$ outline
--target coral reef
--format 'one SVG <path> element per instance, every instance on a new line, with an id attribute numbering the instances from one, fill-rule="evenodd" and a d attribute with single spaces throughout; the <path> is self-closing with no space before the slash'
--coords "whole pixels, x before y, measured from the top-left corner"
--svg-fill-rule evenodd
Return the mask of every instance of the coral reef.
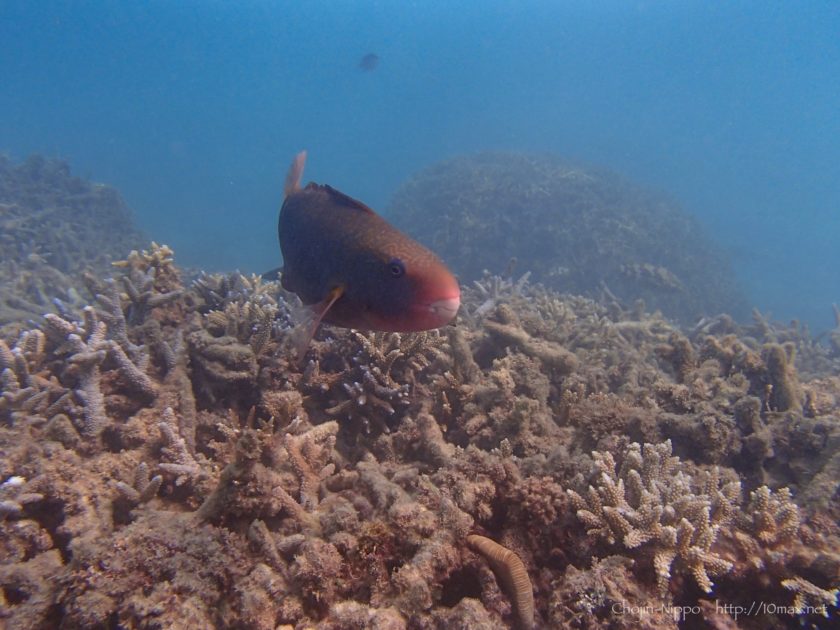
<path id="1" fill-rule="evenodd" d="M 446 330 L 415 334 L 369 333 L 322 326 L 301 366 L 293 355 L 297 303 L 274 282 L 239 274 L 203 275 L 185 284 L 168 247 L 152 244 L 111 266 L 112 278 L 85 276 L 86 303 L 5 329 L 0 339 L 0 622 L 11 628 L 466 628 L 531 627 L 632 628 L 723 627 L 764 628 L 825 627 L 836 620 L 840 567 L 840 355 L 799 326 L 781 326 L 757 314 L 744 326 L 725 316 L 707 318 L 687 330 L 604 289 L 594 298 L 563 295 L 521 276 L 517 279 L 485 276 L 463 290 L 463 316 Z M 760 613 L 736 616 L 754 602 L 765 602 Z"/>
<path id="2" fill-rule="evenodd" d="M 479 280 L 486 269 L 498 272 L 509 258 L 531 273 L 531 279 L 564 292 L 595 295 L 606 286 L 623 300 L 641 299 L 669 315 L 688 321 L 701 314 L 727 311 L 738 316 L 747 314 L 746 302 L 735 285 L 726 256 L 708 241 L 694 220 L 683 212 L 671 198 L 643 189 L 606 170 L 572 163 L 551 155 L 515 153 L 481 153 L 446 160 L 420 171 L 395 193 L 387 213 L 400 226 L 439 253 L 465 281 Z"/>
<path id="3" fill-rule="evenodd" d="M 619 541 L 629 550 L 648 544 L 653 547 L 653 563 L 658 588 L 663 597 L 667 597 L 674 563 L 680 563 L 682 571 L 691 575 L 704 592 L 711 593 L 713 584 L 708 574 L 726 573 L 733 565 L 710 551 L 719 531 L 733 517 L 740 495 L 740 482 L 731 482 L 721 485 L 716 470 L 698 482 L 677 469 L 680 459 L 671 456 L 671 442 L 667 441 L 658 445 L 632 443 L 624 454 L 620 471 L 610 452 L 593 454 L 597 466 L 596 487 L 590 485 L 586 499 L 573 490 L 569 490 L 571 501 L 579 519 L 588 527 L 588 534 L 599 536 L 612 545 Z"/>
<path id="4" fill-rule="evenodd" d="M 475 551 L 482 554 L 502 581 L 513 604 L 519 628 L 530 629 L 534 624 L 534 610 L 533 589 L 524 564 L 516 554 L 488 538 L 477 535 L 469 535 L 466 543 Z"/>
<path id="5" fill-rule="evenodd" d="M 111 262 L 146 240 L 133 223 L 130 212 L 116 189 L 71 176 L 69 166 L 63 161 L 33 156 L 17 166 L 7 157 L 0 156 L 0 249 L 4 253 L 0 262 L 0 326 L 18 327 L 29 319 L 37 320 L 46 312 L 70 310 L 84 305 L 84 285 L 79 275 L 88 268 L 100 274 L 106 272 Z"/>

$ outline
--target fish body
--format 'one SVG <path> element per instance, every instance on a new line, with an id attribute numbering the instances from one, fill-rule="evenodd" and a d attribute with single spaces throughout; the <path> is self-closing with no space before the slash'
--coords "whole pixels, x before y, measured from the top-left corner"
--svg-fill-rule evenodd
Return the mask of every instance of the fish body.
<path id="1" fill-rule="evenodd" d="M 368 53 L 361 58 L 359 62 L 359 67 L 362 71 L 369 72 L 375 70 L 378 65 L 379 61 L 379 56 L 374 53 Z"/>
<path id="2" fill-rule="evenodd" d="M 364 204 L 327 185 L 311 184 L 300 188 L 305 153 L 295 159 L 286 184 L 286 195 L 278 220 L 278 235 L 284 263 L 281 281 L 284 288 L 298 295 L 304 304 L 313 306 L 317 318 L 311 333 L 321 320 L 342 327 L 381 331 L 417 331 L 442 327 L 453 319 L 460 305 L 460 291 L 457 281 L 436 255 L 394 227 Z"/>

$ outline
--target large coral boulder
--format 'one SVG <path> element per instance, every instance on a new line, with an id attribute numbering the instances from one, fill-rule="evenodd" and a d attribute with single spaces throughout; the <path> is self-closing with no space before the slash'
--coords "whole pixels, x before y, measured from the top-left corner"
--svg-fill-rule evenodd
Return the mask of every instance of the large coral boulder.
<path id="1" fill-rule="evenodd" d="M 82 306 L 78 292 L 85 286 L 80 276 L 87 269 L 99 274 L 111 273 L 110 261 L 122 259 L 133 249 L 139 249 L 147 240 L 134 223 L 131 213 L 118 191 L 110 187 L 72 176 L 68 164 L 60 160 L 34 156 L 16 165 L 8 157 L 0 156 L 0 283 L 0 330 L 12 323 L 39 319 L 43 313 L 54 311 L 56 298 L 67 307 Z"/>
<path id="2" fill-rule="evenodd" d="M 704 235 L 698 223 L 669 198 L 633 184 L 618 175 L 605 170 L 577 165 L 555 156 L 514 153 L 484 153 L 445 160 L 418 173 L 395 193 L 388 213 L 395 223 L 436 251 L 465 282 L 480 278 L 485 269 L 500 274 L 514 257 L 521 272 L 532 271 L 531 279 L 567 292 L 590 294 L 607 289 L 627 302 L 639 298 L 675 318 L 690 320 L 700 314 L 726 311 L 739 315 L 745 312 L 745 302 L 734 283 L 732 270 L 725 256 Z"/>
<path id="3" fill-rule="evenodd" d="M 70 273 L 92 267 L 98 270 L 107 269 L 111 261 L 121 259 L 132 249 L 137 249 L 147 241 L 133 222 L 131 213 L 118 191 L 106 185 L 90 182 L 71 175 L 69 165 L 62 160 L 33 156 L 16 166 L 8 158 L 0 156 L 0 239 L 6 256 L 22 261 L 39 256 L 61 272 Z"/>

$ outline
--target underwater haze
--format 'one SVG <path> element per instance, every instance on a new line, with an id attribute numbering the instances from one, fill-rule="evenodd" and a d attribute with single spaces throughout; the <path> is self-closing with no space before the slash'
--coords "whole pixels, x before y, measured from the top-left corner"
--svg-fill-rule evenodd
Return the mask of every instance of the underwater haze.
<path id="1" fill-rule="evenodd" d="M 309 150 L 306 179 L 329 183 L 381 210 L 399 185 L 420 169 L 451 156 L 485 150 L 540 151 L 604 166 L 676 198 L 731 255 L 739 279 L 753 304 L 776 319 L 800 318 L 820 331 L 831 326 L 831 303 L 840 301 L 840 9 L 837 2 L 355 2 L 84 1 L 62 2 L 4 0 L 0 7 L 0 151 L 20 160 L 33 152 L 67 158 L 76 174 L 118 187 L 149 236 L 174 247 L 180 263 L 215 270 L 265 271 L 280 264 L 276 225 L 285 172 L 294 153 Z"/>

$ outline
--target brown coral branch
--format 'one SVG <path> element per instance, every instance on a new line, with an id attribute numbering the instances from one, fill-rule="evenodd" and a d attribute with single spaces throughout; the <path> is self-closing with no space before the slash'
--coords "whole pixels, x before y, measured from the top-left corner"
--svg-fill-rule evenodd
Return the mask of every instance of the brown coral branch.
<path id="1" fill-rule="evenodd" d="M 487 321 L 483 324 L 488 332 L 505 344 L 515 346 L 527 355 L 539 359 L 546 367 L 555 369 L 559 374 L 564 375 L 572 373 L 577 367 L 578 362 L 576 356 L 557 344 L 542 340 L 535 339 L 524 330 L 514 325 L 500 323 L 492 321 Z"/>
<path id="2" fill-rule="evenodd" d="M 485 557 L 493 570 L 502 582 L 505 589 L 512 602 L 519 626 L 524 629 L 534 628 L 535 608 L 534 603 L 533 588 L 525 566 L 521 559 L 512 551 L 506 548 L 489 538 L 478 535 L 469 535 L 466 540 L 470 548 Z"/>

